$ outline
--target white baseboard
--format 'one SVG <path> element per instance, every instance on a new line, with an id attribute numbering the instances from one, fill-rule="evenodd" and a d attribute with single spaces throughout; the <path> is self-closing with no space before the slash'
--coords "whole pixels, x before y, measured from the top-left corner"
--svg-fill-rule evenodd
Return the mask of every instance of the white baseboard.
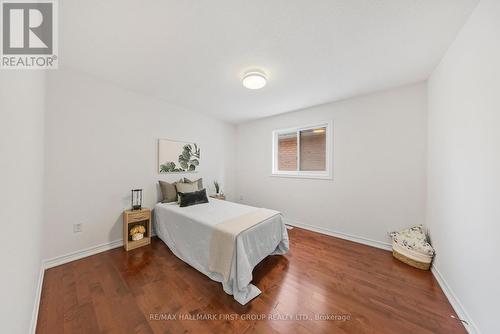
<path id="1" fill-rule="evenodd" d="M 33 309 L 32 314 L 32 316 L 30 328 L 30 333 L 35 334 L 38 317 L 39 306 L 40 306 L 42 288 L 45 269 L 43 266 L 43 263 L 41 263 L 40 268 L 39 276 L 35 293 L 35 300 Z"/>
<path id="2" fill-rule="evenodd" d="M 431 270 L 438 283 L 445 294 L 448 300 L 460 319 L 467 321 L 468 325 L 464 323 L 464 326 L 469 334 L 481 334 L 478 328 L 470 317 L 460 301 L 457 296 L 448 284 L 438 268 L 433 265 Z"/>
<path id="3" fill-rule="evenodd" d="M 44 275 L 45 270 L 54 267 L 80 259 L 102 252 L 119 247 L 123 246 L 123 240 L 121 239 L 106 243 L 105 243 L 77 251 L 69 253 L 64 255 L 41 261 L 40 273 L 37 286 L 35 299 L 31 323 L 30 329 L 30 333 L 34 334 L 36 330 L 39 309 Z"/>
<path id="4" fill-rule="evenodd" d="M 448 300 L 460 319 L 467 321 L 468 325 L 464 323 L 464 326 L 469 334 L 482 334 L 466 311 L 456 295 L 446 281 L 438 269 L 433 264 L 431 271 L 446 296 Z M 393 246 L 390 244 L 366 238 L 352 235 L 340 232 L 318 227 L 302 223 L 289 219 L 284 218 L 285 224 L 328 235 L 378 248 L 391 251 Z"/>
<path id="5" fill-rule="evenodd" d="M 90 256 L 95 254 L 119 247 L 123 245 L 123 240 L 119 239 L 111 242 L 105 243 L 80 250 L 63 255 L 55 257 L 50 259 L 44 260 L 42 264 L 45 269 L 47 269 Z"/>
<path id="6" fill-rule="evenodd" d="M 34 306 L 31 324 L 30 333 L 35 334 L 37 321 L 41 295 L 45 270 L 57 266 L 112 249 L 123 246 L 123 240 L 122 239 L 98 245 L 42 261 L 40 270 L 39 279 L 37 286 Z M 301 223 L 290 219 L 284 218 L 285 224 L 292 226 L 327 235 L 390 251 L 392 248 L 391 244 L 345 233 Z M 472 320 L 455 294 L 444 278 L 436 267 L 432 266 L 431 270 L 433 274 L 449 301 L 455 311 L 460 318 L 468 322 L 469 325 L 463 324 L 470 334 L 482 334 Z"/>
<path id="7" fill-rule="evenodd" d="M 389 251 L 393 250 L 392 249 L 392 244 L 383 242 L 362 237 L 331 230 L 306 224 L 286 218 L 284 218 L 285 224 L 301 228 L 315 232 L 339 238 L 370 246 Z"/>
<path id="8" fill-rule="evenodd" d="M 67 263 L 80 259 L 103 252 L 112 249 L 123 246 L 123 239 L 121 239 L 105 243 L 87 248 L 69 253 L 49 259 L 42 260 L 42 268 L 47 269 Z M 151 238 L 157 236 L 154 230 L 151 234 Z"/>

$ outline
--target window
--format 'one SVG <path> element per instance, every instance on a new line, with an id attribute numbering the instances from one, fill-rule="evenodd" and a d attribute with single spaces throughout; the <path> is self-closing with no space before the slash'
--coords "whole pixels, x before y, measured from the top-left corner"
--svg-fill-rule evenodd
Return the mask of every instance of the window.
<path id="1" fill-rule="evenodd" d="M 273 131 L 273 175 L 295 177 L 324 178 L 332 178 L 331 169 L 332 121 L 320 123 L 312 126 L 307 126 Z"/>

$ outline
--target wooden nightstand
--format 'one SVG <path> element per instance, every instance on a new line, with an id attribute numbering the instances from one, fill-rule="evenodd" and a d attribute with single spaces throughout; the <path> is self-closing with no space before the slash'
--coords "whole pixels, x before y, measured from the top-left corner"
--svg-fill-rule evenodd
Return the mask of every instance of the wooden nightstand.
<path id="1" fill-rule="evenodd" d="M 225 195 L 219 195 L 213 194 L 215 195 L 210 195 L 209 197 L 221 200 L 225 200 L 225 198 L 226 200 Z"/>
<path id="2" fill-rule="evenodd" d="M 128 210 L 124 211 L 123 216 L 123 227 L 124 247 L 126 251 L 150 244 L 151 240 L 151 210 L 148 208 L 144 208 L 140 210 Z M 130 229 L 137 225 L 141 225 L 145 227 L 146 231 L 143 239 L 135 241 L 132 240 L 129 234 Z"/>

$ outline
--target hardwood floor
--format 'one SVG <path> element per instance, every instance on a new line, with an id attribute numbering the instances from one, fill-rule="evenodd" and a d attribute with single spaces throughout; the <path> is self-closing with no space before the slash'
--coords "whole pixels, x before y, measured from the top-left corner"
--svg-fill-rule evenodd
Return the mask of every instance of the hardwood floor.
<path id="1" fill-rule="evenodd" d="M 224 293 L 220 284 L 212 281 L 174 256 L 161 240 L 154 238 L 151 245 L 127 252 L 119 248 L 46 270 L 37 328 L 38 333 L 303 333 L 467 333 L 461 323 L 450 317 L 454 312 L 431 273 L 412 268 L 392 258 L 389 252 L 296 228 L 290 231 L 291 249 L 287 256 L 269 256 L 254 269 L 254 283 L 262 291 L 261 295 L 245 306 L 238 304 L 231 296 Z M 322 320 L 309 320 L 300 317 L 314 318 L 319 315 L 323 316 Z"/>

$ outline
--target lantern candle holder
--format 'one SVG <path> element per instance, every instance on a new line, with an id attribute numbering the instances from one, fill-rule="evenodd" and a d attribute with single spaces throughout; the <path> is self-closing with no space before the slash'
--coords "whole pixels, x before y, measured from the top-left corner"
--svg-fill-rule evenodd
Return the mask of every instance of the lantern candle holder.
<path id="1" fill-rule="evenodd" d="M 142 208 L 142 189 L 133 189 L 132 192 L 132 197 L 131 202 L 132 206 L 132 210 L 141 210 Z"/>

